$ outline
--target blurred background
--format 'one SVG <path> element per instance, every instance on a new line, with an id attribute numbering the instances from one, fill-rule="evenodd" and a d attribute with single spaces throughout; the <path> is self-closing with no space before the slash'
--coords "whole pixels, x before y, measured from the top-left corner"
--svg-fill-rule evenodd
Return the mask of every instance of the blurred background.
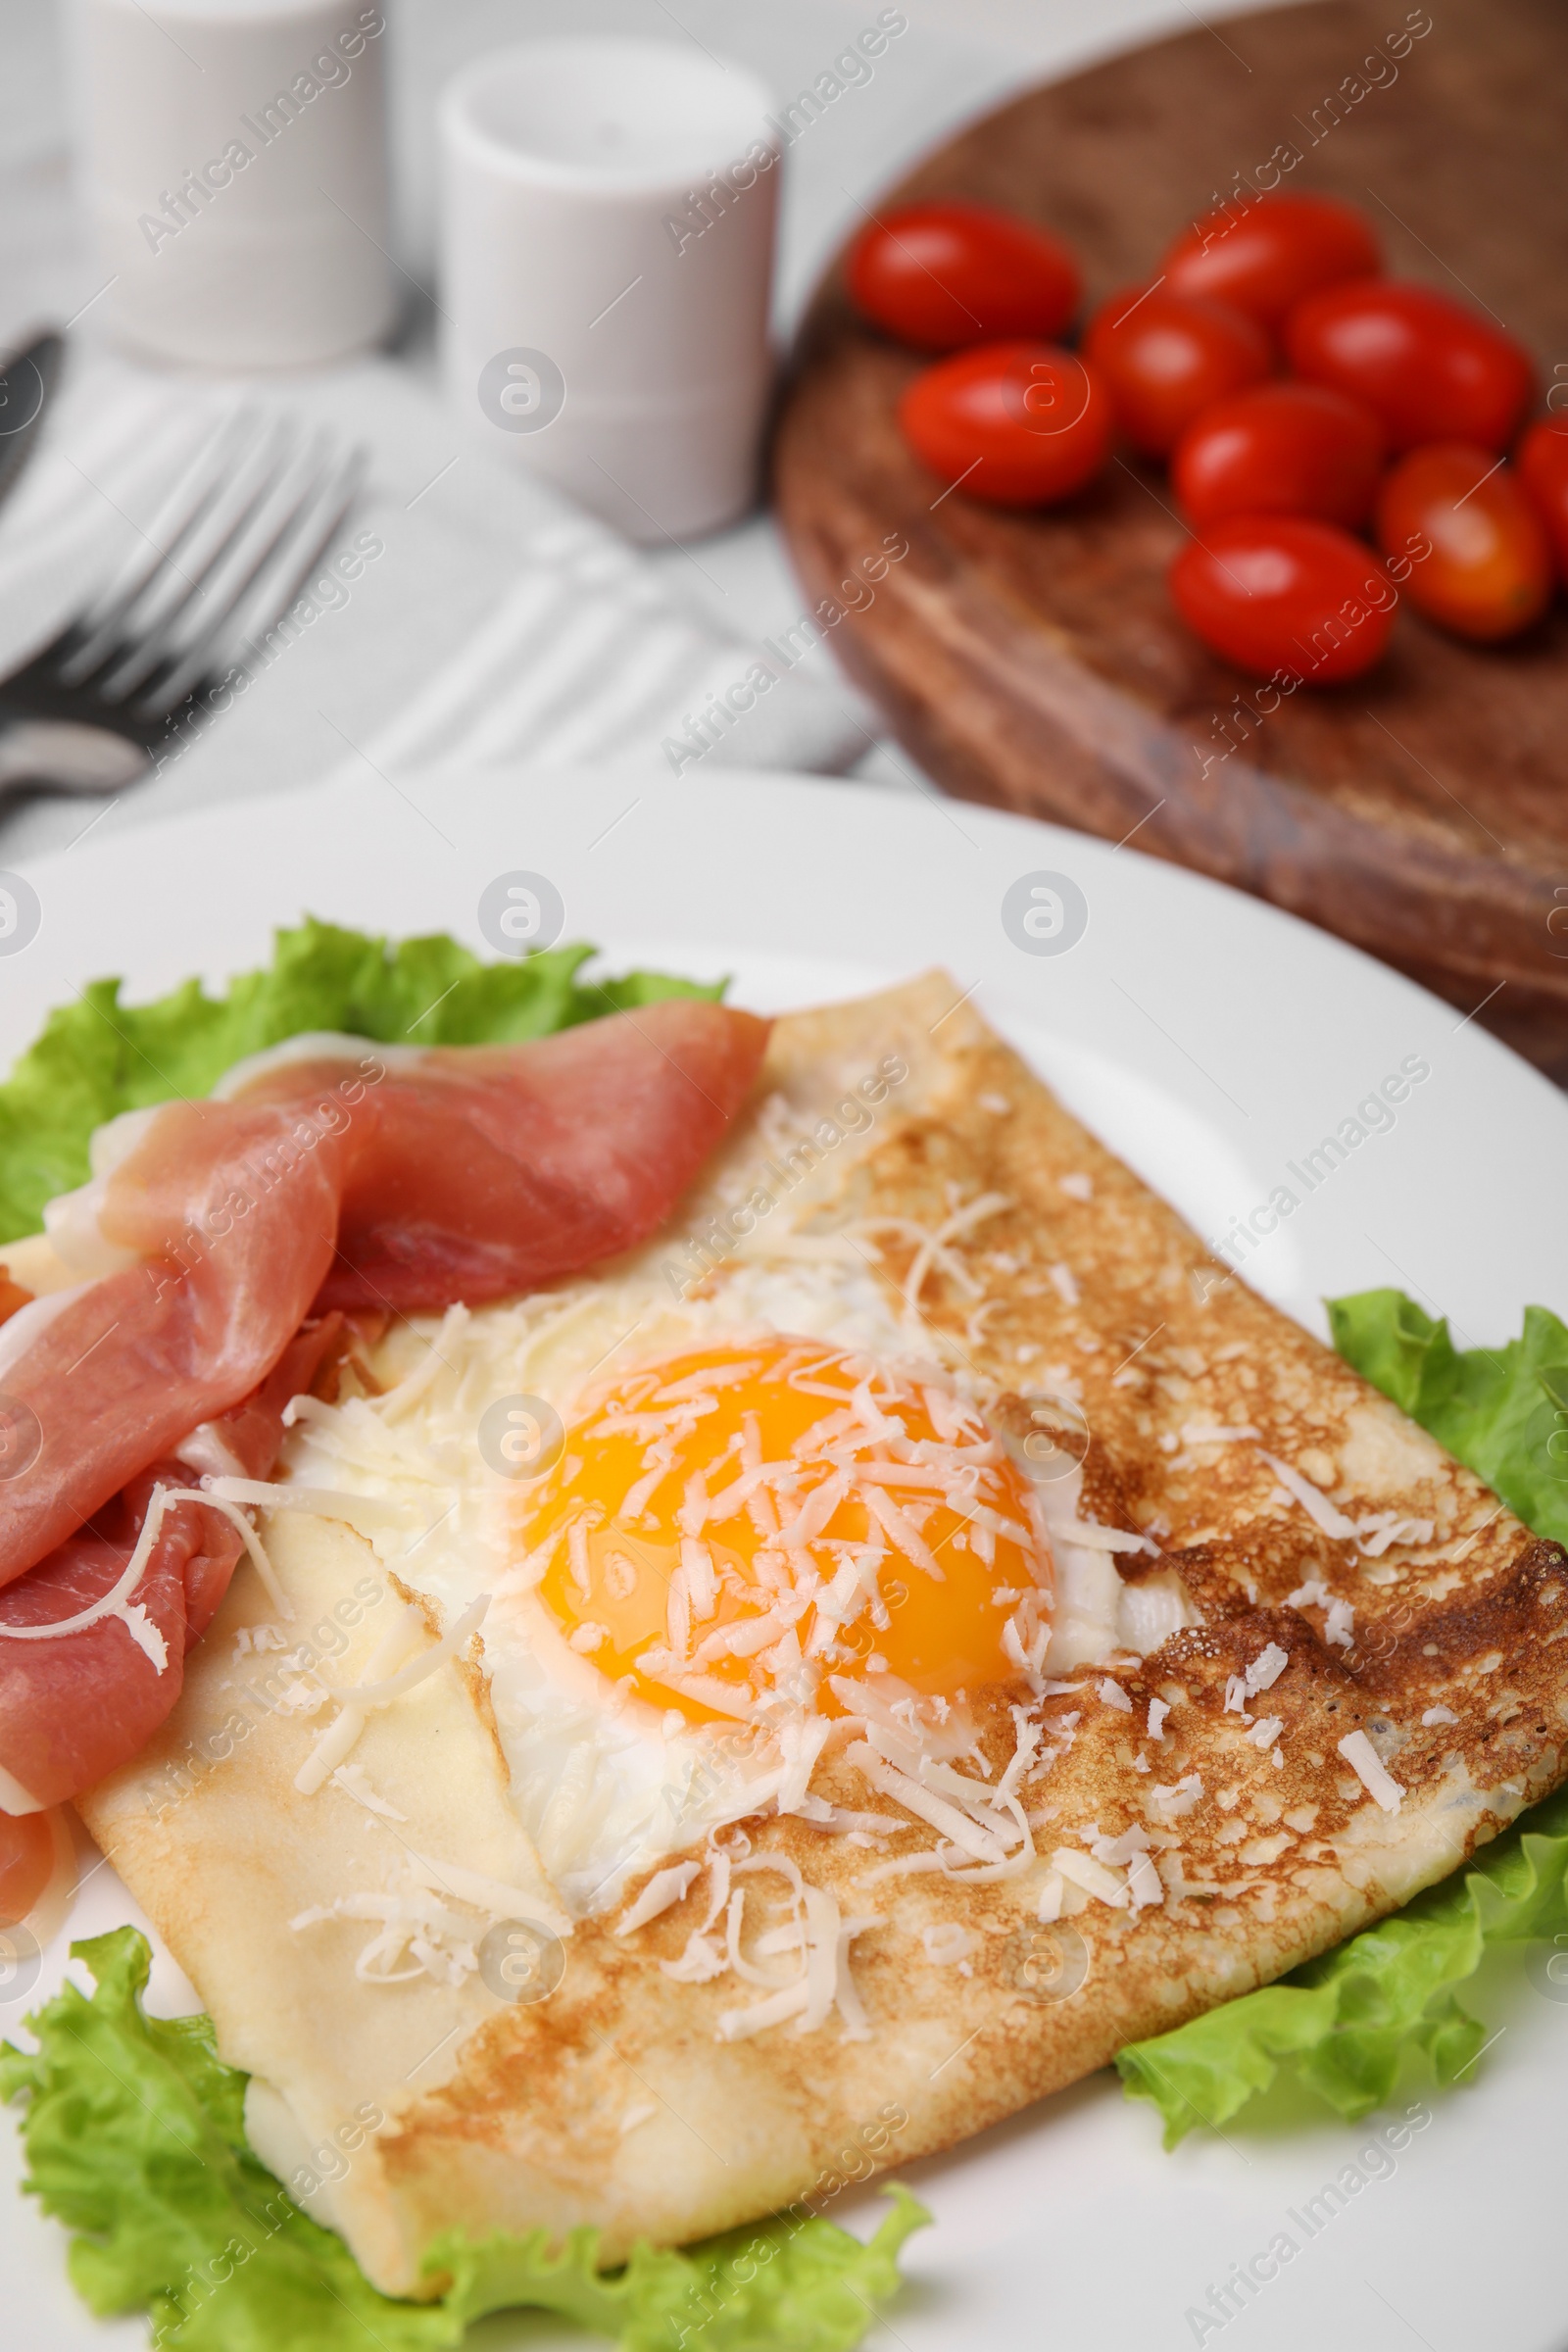
<path id="1" fill-rule="evenodd" d="M 318 372 L 332 383 L 305 387 L 308 404 L 352 430 L 358 404 L 371 451 L 371 487 L 388 478 L 404 510 L 458 443 L 442 424 L 436 363 L 437 104 L 442 87 L 466 61 L 506 43 L 554 34 L 629 34 L 741 63 L 786 107 L 878 13 L 871 0 L 386 0 L 394 261 L 401 315 L 384 358 Z M 1176 0 L 906 0 L 904 29 L 865 76 L 816 118 L 785 157 L 773 308 L 775 335 L 782 349 L 817 276 L 875 193 L 957 124 L 1038 80 L 1196 19 Z M 68 324 L 79 394 L 81 356 L 104 346 L 103 266 L 89 250 L 74 179 L 70 16 L 58 0 L 0 0 L 0 349 L 10 350 L 40 323 Z M 637 557 L 641 577 L 662 580 L 673 606 L 735 645 L 754 644 L 799 615 L 803 600 L 771 522 L 760 511 L 703 544 L 700 556 L 659 544 Z M 328 746 L 293 675 L 270 730 L 250 710 L 223 732 L 224 762 L 204 748 L 126 806 L 147 817 L 236 787 L 263 789 L 323 769 Z M 795 704 L 825 696 L 806 727 L 756 743 L 752 762 L 856 773 L 905 791 L 924 786 L 821 643 L 800 663 Z M 48 625 L 81 585 L 79 551 L 55 584 L 36 569 L 0 564 L 0 654 Z M 92 811 L 35 798 L 0 812 L 0 836 L 9 858 L 67 846 Z M 514 490 L 481 452 L 418 510 L 420 527 L 432 529 L 451 493 L 494 466 L 503 506 Z M 427 401 L 422 435 L 406 401 L 392 424 L 384 361 Z M 360 595 L 395 604 L 398 550 Z M 356 614 L 335 631 L 336 687 L 355 702 L 342 677 Z M 294 403 L 301 377 L 259 376 L 266 396 Z M 5 519 L 9 543 L 25 534 L 27 484 Z M 313 644 L 286 667 L 326 673 L 326 654 Z M 333 711 L 355 743 L 362 710 Z M 171 371 L 171 388 L 203 379 Z M 188 71 L 171 49 L 171 73 Z"/>
<path id="2" fill-rule="evenodd" d="M 785 187 L 776 313 L 781 326 L 797 314 L 815 273 L 858 217 L 857 203 L 955 126 L 1019 88 L 1165 29 L 1200 22 L 1197 12 L 1173 0 L 904 0 L 910 30 L 890 47 L 871 79 L 825 113 L 796 152 Z M 610 33 L 695 44 L 748 65 L 787 102 L 877 10 L 865 0 L 679 0 L 678 12 L 656 0 L 387 0 L 397 258 L 415 280 L 427 280 L 435 256 L 435 110 L 441 86 L 469 58 L 509 42 L 558 34 Z M 7 338 L 73 293 L 85 302 L 95 287 L 73 224 L 64 22 L 60 0 L 5 0 L 0 9 L 0 336 Z M 428 297 L 411 282 L 408 339 L 415 344 L 428 329 Z"/>

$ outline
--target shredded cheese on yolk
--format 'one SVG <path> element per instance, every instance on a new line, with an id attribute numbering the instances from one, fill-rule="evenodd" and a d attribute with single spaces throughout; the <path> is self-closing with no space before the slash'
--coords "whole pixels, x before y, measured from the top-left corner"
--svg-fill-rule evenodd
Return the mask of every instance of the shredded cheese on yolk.
<path id="1" fill-rule="evenodd" d="M 884 1365 L 819 1342 L 773 1336 L 748 1347 L 718 1345 L 621 1376 L 576 1421 L 560 1464 L 521 1498 L 515 1533 L 523 1559 L 539 1563 L 538 1592 L 570 1644 L 606 1675 L 695 1723 L 722 1717 L 766 1724 L 803 1710 L 842 1713 L 829 1689 L 833 1670 L 877 1660 L 914 1691 L 948 1694 L 1039 1671 L 1049 1634 L 1052 1561 L 1026 1483 L 980 1414 L 931 1365 Z M 808 1753 L 790 1753 L 782 1810 L 796 1807 L 821 1740 Z"/>

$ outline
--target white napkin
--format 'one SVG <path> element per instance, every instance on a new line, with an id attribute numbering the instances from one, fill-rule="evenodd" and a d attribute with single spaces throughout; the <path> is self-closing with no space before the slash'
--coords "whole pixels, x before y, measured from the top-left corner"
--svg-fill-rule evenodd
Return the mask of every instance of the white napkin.
<path id="1" fill-rule="evenodd" d="M 730 640 L 612 531 L 464 440 L 430 392 L 387 360 L 266 388 L 207 387 L 150 372 L 97 351 L 74 349 L 38 452 L 0 514 L 0 678 L 54 634 L 99 582 L 140 549 L 171 484 L 221 414 L 239 406 L 287 415 L 370 447 L 368 481 L 337 545 L 366 551 L 363 571 L 296 603 L 291 627 L 252 662 L 252 683 L 153 778 L 115 803 L 114 824 L 247 794 L 290 789 L 369 763 L 390 778 L 508 759 L 690 772 L 694 751 L 711 764 L 840 772 L 864 752 L 866 737 L 844 697 L 803 678 L 738 636 Z M 10 864 L 67 846 L 108 807 L 81 799 L 37 798 L 0 805 L 0 859 Z M 690 724 L 760 661 L 775 680 L 727 729 L 709 723 L 710 749 Z"/>

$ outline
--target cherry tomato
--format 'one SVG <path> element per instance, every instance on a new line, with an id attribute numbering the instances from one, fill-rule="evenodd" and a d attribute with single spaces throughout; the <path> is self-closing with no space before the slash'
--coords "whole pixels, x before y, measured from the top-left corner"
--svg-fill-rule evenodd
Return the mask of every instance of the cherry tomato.
<path id="1" fill-rule="evenodd" d="M 956 355 L 925 369 L 908 385 L 898 408 L 901 426 L 915 452 L 948 484 L 994 504 L 1030 506 L 1054 502 L 1080 489 L 1103 467 L 1114 432 L 1111 403 L 1102 377 L 1092 365 L 1049 343 L 1014 341 L 987 345 Z"/>
<path id="2" fill-rule="evenodd" d="M 1166 287 L 1170 292 L 1221 301 L 1247 312 L 1267 329 L 1277 330 L 1290 310 L 1306 295 L 1338 281 L 1377 274 L 1383 264 L 1374 230 L 1357 208 L 1328 196 L 1289 193 L 1263 196 L 1243 215 L 1223 207 L 1196 222 L 1173 241 L 1162 260 Z"/>
<path id="3" fill-rule="evenodd" d="M 1272 356 L 1267 337 L 1250 317 L 1216 303 L 1175 296 L 1165 289 L 1128 287 L 1113 295 L 1094 316 L 1083 342 L 1086 358 L 1102 370 L 1109 389 L 1120 427 L 1136 448 L 1151 456 L 1164 456 L 1200 411 L 1215 400 L 1262 380 L 1271 371 Z"/>
<path id="4" fill-rule="evenodd" d="M 0 1928 L 20 1922 L 32 1910 L 48 1885 L 54 1865 L 54 1839 L 47 1813 L 20 1816 L 0 1815 Z"/>
<path id="5" fill-rule="evenodd" d="M 1056 335 L 1077 311 L 1082 275 L 1070 250 L 1047 231 L 1013 215 L 977 204 L 955 201 L 910 206 L 873 223 L 857 240 L 846 263 L 849 290 L 859 311 L 887 331 L 920 350 L 948 351 L 1001 338 Z"/>
<path id="6" fill-rule="evenodd" d="M 1209 406 L 1186 431 L 1173 454 L 1171 477 L 1177 500 L 1190 521 L 1200 525 L 1235 513 L 1294 513 L 1354 528 L 1369 514 L 1386 455 L 1386 435 L 1376 416 L 1361 403 L 1327 388 L 1291 382 L 1258 385 Z"/>
<path id="7" fill-rule="evenodd" d="M 1260 675 L 1290 672 L 1302 683 L 1338 684 L 1369 669 L 1385 650 L 1397 603 L 1397 591 L 1366 545 L 1336 526 L 1300 516 L 1262 514 L 1223 517 L 1183 548 L 1171 565 L 1169 583 L 1176 606 L 1187 623 L 1212 650 L 1245 670 Z"/>
<path id="8" fill-rule="evenodd" d="M 1433 288 L 1406 282 L 1364 279 L 1329 288 L 1302 301 L 1286 323 L 1285 342 L 1291 366 L 1299 376 L 1360 398 L 1380 416 L 1396 450 L 1440 439 L 1478 442 L 1497 454 L 1510 442 L 1533 393 L 1536 369 L 1524 346 L 1474 309 Z"/>
<path id="9" fill-rule="evenodd" d="M 1412 564 L 1404 591 L 1418 611 L 1455 633 L 1487 643 L 1512 636 L 1538 618 L 1551 596 L 1553 562 L 1544 524 L 1511 469 L 1500 467 L 1490 450 L 1458 441 L 1428 445 L 1407 455 L 1388 475 L 1377 501 L 1376 532 L 1384 552 L 1430 543 L 1431 553 Z"/>
<path id="10" fill-rule="evenodd" d="M 1560 575 L 1568 582 L 1568 418 L 1542 418 L 1530 426 L 1519 446 L 1517 460 L 1520 482 L 1544 521 L 1553 547 Z"/>

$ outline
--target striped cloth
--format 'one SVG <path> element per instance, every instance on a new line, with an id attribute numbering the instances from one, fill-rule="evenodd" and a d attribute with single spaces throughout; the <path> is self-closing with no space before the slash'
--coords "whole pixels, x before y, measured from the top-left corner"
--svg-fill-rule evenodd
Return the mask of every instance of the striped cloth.
<path id="1" fill-rule="evenodd" d="M 116 825 L 247 794 L 289 790 L 368 764 L 391 779 L 502 762 L 672 771 L 702 737 L 691 725 L 759 662 L 757 644 L 722 634 L 669 577 L 608 528 L 465 440 L 436 399 L 407 368 L 381 359 L 317 377 L 226 388 L 155 373 L 93 350 L 74 350 L 38 452 L 0 514 L 0 672 L 13 668 L 80 607 L 88 590 L 150 542 L 149 527 L 180 468 L 224 412 L 241 405 L 370 446 L 369 480 L 338 545 L 362 551 L 354 580 L 320 565 L 285 625 L 240 656 L 252 682 L 114 809 Z M 706 726 L 713 764 L 841 772 L 868 748 L 853 697 L 785 670 L 745 715 Z M 0 807 L 0 859 L 9 864 L 66 846 L 102 812 L 97 803 L 40 797 Z"/>

